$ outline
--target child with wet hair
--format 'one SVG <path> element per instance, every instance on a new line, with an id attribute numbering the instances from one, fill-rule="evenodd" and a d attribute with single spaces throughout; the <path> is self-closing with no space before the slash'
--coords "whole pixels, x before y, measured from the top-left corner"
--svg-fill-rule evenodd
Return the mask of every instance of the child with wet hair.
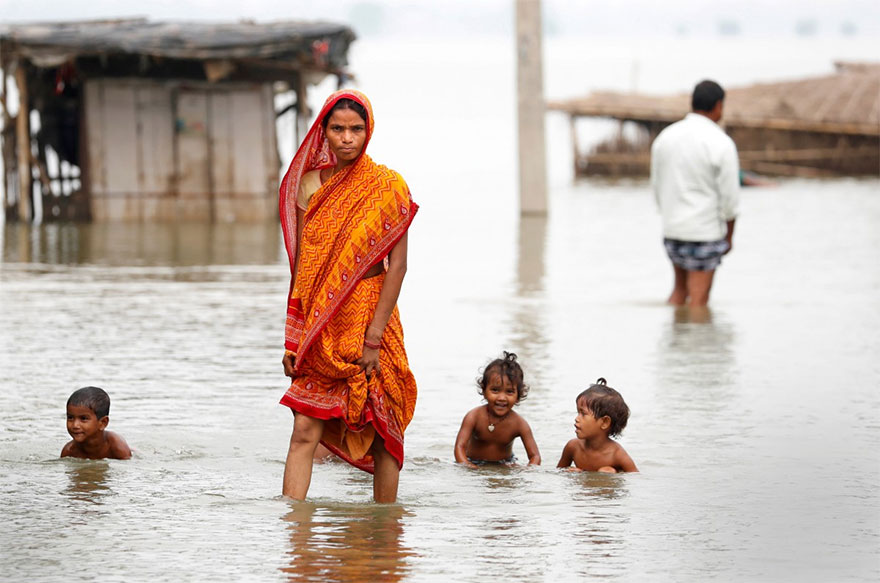
<path id="1" fill-rule="evenodd" d="M 73 439 L 63 447 L 60 457 L 71 457 L 91 459 L 131 459 L 131 451 L 125 440 L 120 435 L 106 430 L 109 420 L 110 399 L 108 394 L 101 388 L 90 386 L 76 390 L 67 400 L 67 431 Z"/>
<path id="2" fill-rule="evenodd" d="M 577 438 L 569 441 L 564 448 L 556 468 L 568 468 L 574 463 L 573 471 L 595 471 L 608 473 L 629 472 L 637 472 L 638 469 L 623 447 L 611 438 L 619 435 L 626 426 L 629 415 L 629 409 L 619 392 L 608 386 L 605 378 L 600 378 L 576 398 L 577 414 L 574 425 Z"/>
<path id="3" fill-rule="evenodd" d="M 540 465 L 541 457 L 529 424 L 512 408 L 528 395 L 528 388 L 523 381 L 523 372 L 515 354 L 504 352 L 503 357 L 493 360 L 485 367 L 482 377 L 477 379 L 478 389 L 486 401 L 485 405 L 473 409 L 465 415 L 455 441 L 454 454 L 456 462 L 472 468 L 489 463 L 512 465 L 516 463 L 512 448 L 515 439 L 520 438 L 528 456 L 530 465 Z"/>

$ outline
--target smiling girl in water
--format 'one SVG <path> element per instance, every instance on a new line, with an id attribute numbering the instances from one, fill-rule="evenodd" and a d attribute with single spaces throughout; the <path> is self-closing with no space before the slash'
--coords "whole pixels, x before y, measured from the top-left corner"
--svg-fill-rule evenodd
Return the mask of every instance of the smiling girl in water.
<path id="1" fill-rule="evenodd" d="M 495 359 L 487 365 L 482 376 L 478 381 L 478 387 L 487 405 L 474 408 L 465 415 L 456 439 L 454 451 L 456 462 L 475 468 L 477 464 L 494 463 L 511 465 L 517 462 L 511 448 L 517 436 L 521 439 L 529 459 L 529 465 L 540 465 L 541 457 L 530 427 L 520 415 L 513 411 L 513 407 L 528 395 L 528 388 L 523 381 L 523 372 L 515 354 L 504 352 L 503 358 Z"/>

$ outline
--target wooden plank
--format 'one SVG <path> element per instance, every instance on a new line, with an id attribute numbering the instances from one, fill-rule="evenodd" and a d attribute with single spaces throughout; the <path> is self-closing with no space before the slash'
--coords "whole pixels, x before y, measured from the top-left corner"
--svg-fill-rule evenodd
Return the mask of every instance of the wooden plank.
<path id="1" fill-rule="evenodd" d="M 265 156 L 267 128 L 263 127 L 261 111 L 261 93 L 258 88 L 231 91 L 230 95 L 232 106 L 232 132 L 235 137 L 233 155 L 235 162 L 235 169 L 233 179 L 233 191 L 239 196 L 264 195 L 266 182 L 265 171 Z"/>
<path id="2" fill-rule="evenodd" d="M 650 162 L 650 152 L 604 152 L 589 154 L 584 157 L 588 163 L 613 164 L 646 164 Z"/>
<path id="3" fill-rule="evenodd" d="M 767 161 L 817 161 L 830 159 L 851 158 L 880 157 L 880 148 L 876 147 L 835 148 L 813 148 L 778 150 L 765 150 L 743 151 L 739 152 L 740 159 L 746 161 L 758 160 Z"/>
<path id="4" fill-rule="evenodd" d="M 19 107 L 16 119 L 16 141 L 18 153 L 17 160 L 17 166 L 19 182 L 18 213 L 18 219 L 26 221 L 30 220 L 32 215 L 31 211 L 32 185 L 30 159 L 31 149 L 28 96 L 28 89 L 26 81 L 26 71 L 23 62 L 19 62 L 15 75 L 16 82 L 19 95 Z"/>
<path id="5" fill-rule="evenodd" d="M 178 192 L 182 195 L 195 195 L 203 198 L 209 193 L 208 140 L 207 91 L 181 88 L 177 97 L 177 121 L 176 119 L 178 153 L 177 162 Z"/>
<path id="6" fill-rule="evenodd" d="M 35 157 L 32 151 L 28 150 L 30 164 L 32 168 L 36 169 L 37 171 L 38 178 L 45 192 L 51 194 L 52 190 L 47 168 L 44 163 Z"/>
<path id="7" fill-rule="evenodd" d="M 7 85 L 7 74 L 6 69 L 7 65 L 3 64 L 0 67 L 0 86 L 0 106 L 2 106 L 2 112 L 4 120 L 4 127 L 7 127 L 13 119 L 9 111 L 7 101 L 7 93 L 6 89 Z"/>
<path id="8" fill-rule="evenodd" d="M 880 136 L 880 125 L 872 124 L 827 122 L 787 119 L 762 119 L 758 118 L 752 119 L 733 117 L 725 118 L 724 125 L 728 127 L 738 127 L 761 128 L 781 130 L 857 135 Z"/>
<path id="9" fill-rule="evenodd" d="M 94 204 L 94 195 L 99 195 L 106 193 L 106 179 L 104 171 L 103 146 L 103 80 L 85 80 L 83 95 L 84 102 L 83 107 L 84 145 L 86 165 L 86 181 L 83 186 L 90 195 Z"/>
<path id="10" fill-rule="evenodd" d="M 273 207 L 279 181 L 279 173 L 281 165 L 280 155 L 278 150 L 276 120 L 274 108 L 274 93 L 271 85 L 267 83 L 262 85 L 262 105 L 261 110 L 263 127 L 267 128 L 266 135 L 265 161 L 266 191 L 267 195 L 272 201 Z"/>
<path id="11" fill-rule="evenodd" d="M 299 144 L 305 137 L 309 128 L 308 87 L 303 72 L 299 72 L 296 76 L 296 103 L 297 107 L 296 120 L 296 131 L 294 143 Z"/>
<path id="12" fill-rule="evenodd" d="M 14 165 L 12 141 L 11 138 L 15 136 L 9 130 L 13 119 L 9 111 L 7 103 L 7 76 L 8 62 L 4 59 L 0 59 L 0 91 L 0 104 L 2 104 L 3 114 L 3 122 L 2 135 L 0 135 L 0 142 L 2 153 L 2 173 L 0 185 L 0 191 L 2 191 L 3 200 L 4 216 L 7 217 L 11 215 L 12 211 L 8 194 L 10 186 L 9 181 L 11 174 L 10 170 Z"/>
<path id="13" fill-rule="evenodd" d="M 740 159 L 745 162 L 784 162 L 807 161 L 822 161 L 838 159 L 868 158 L 880 156 L 880 149 L 868 147 L 858 148 L 817 148 L 809 149 L 745 151 L 739 152 Z M 650 152 L 602 152 L 589 154 L 578 159 L 585 159 L 588 163 L 607 164 L 639 164 L 650 163 Z"/>
<path id="14" fill-rule="evenodd" d="M 163 84 L 148 82 L 138 86 L 136 90 L 137 108 L 137 122 L 139 138 L 137 177 L 139 195 L 170 196 L 174 188 L 174 172 L 173 133 L 174 123 L 170 88 Z"/>
<path id="15" fill-rule="evenodd" d="M 103 146 L 104 174 L 106 182 L 106 193 L 113 195 L 130 195 L 138 191 L 138 139 L 135 88 L 125 81 L 105 80 L 103 88 Z"/>
<path id="16" fill-rule="evenodd" d="M 808 178 L 835 177 L 841 176 L 841 174 L 833 171 L 809 167 L 771 162 L 753 161 L 748 164 L 748 169 L 755 172 L 779 176 L 802 177 Z"/>
<path id="17" fill-rule="evenodd" d="M 687 108 L 664 109 L 656 107 L 622 106 L 616 102 L 600 103 L 590 103 L 578 101 L 572 102 L 550 101 L 546 104 L 547 109 L 565 112 L 576 117 L 609 117 L 627 120 L 661 121 L 666 122 L 681 120 L 687 112 Z"/>
<path id="18" fill-rule="evenodd" d="M 210 135 L 212 184 L 215 197 L 228 197 L 233 191 L 233 182 L 235 170 L 234 144 L 236 137 L 232 127 L 232 100 L 227 92 L 213 91 L 210 96 Z"/>
<path id="19" fill-rule="evenodd" d="M 176 95 L 176 169 L 178 200 L 178 218 L 182 220 L 213 220 L 214 217 L 209 159 L 208 130 L 208 102 L 207 91 L 193 88 L 181 88 Z"/>
<path id="20" fill-rule="evenodd" d="M 759 128 L 826 133 L 838 133 L 850 135 L 859 135 L 880 136 L 880 125 L 873 123 L 850 123 L 804 120 L 797 119 L 748 117 L 729 113 L 723 120 L 723 125 L 730 128 L 735 127 Z M 608 117 L 621 120 L 645 122 L 674 122 L 682 119 L 687 112 L 686 110 L 672 110 L 633 106 L 623 106 L 612 103 L 593 103 L 552 101 L 547 103 L 547 109 L 565 112 L 574 117 Z"/>

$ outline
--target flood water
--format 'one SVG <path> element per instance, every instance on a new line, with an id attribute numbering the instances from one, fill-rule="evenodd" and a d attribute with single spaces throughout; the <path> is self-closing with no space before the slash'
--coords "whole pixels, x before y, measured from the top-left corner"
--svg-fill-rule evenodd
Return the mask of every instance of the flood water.
<path id="1" fill-rule="evenodd" d="M 425 95 L 425 108 L 394 109 L 408 100 L 373 80 L 363 84 L 377 111 L 374 158 L 403 172 L 422 208 L 411 229 L 409 269 L 400 302 L 409 355 L 421 394 L 408 435 L 398 504 L 373 505 L 369 476 L 340 462 L 316 466 L 308 502 L 294 504 L 278 496 L 292 415 L 277 402 L 286 388 L 280 363 L 287 271 L 278 225 L 6 225 L 0 265 L 0 506 L 0 564 L 4 581 L 60 581 L 89 572 L 106 580 L 405 581 L 569 581 L 876 581 L 880 573 L 880 180 L 784 180 L 777 187 L 744 190 L 734 247 L 717 274 L 710 312 L 698 314 L 664 305 L 672 275 L 661 244 L 659 218 L 645 181 L 573 181 L 565 174 L 566 126 L 550 126 L 551 213 L 546 219 L 517 217 L 511 103 L 495 109 L 449 105 L 451 95 Z M 543 457 L 542 467 L 468 470 L 453 463 L 452 444 L 463 414 L 481 402 L 474 383 L 482 365 L 505 349 L 519 353 L 531 392 L 518 410 L 531 424 Z M 622 392 L 633 413 L 621 441 L 642 472 L 628 475 L 572 474 L 554 469 L 565 442 L 573 436 L 574 396 L 601 375 Z M 131 461 L 58 460 L 65 441 L 64 403 L 72 390 L 92 383 L 112 395 L 111 424 L 136 450 Z M 511 75 L 481 71 L 485 84 L 504 87 Z M 408 56 L 368 46 L 361 55 L 405 60 Z M 464 69 L 464 83 L 476 82 L 477 72 Z"/>

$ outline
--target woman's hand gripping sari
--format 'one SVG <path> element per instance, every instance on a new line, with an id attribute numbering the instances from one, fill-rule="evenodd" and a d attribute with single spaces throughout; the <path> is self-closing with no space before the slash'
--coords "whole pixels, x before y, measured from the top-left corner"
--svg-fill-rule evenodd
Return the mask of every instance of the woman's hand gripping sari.
<path id="1" fill-rule="evenodd" d="M 368 453 L 377 431 L 390 453 L 402 467 L 404 432 L 413 417 L 417 388 L 408 364 L 398 310 L 395 306 L 383 333 L 379 355 L 380 368 L 368 379 L 356 362 L 362 355 L 365 334 L 376 309 L 385 275 L 362 279 L 370 267 L 385 260 L 396 243 L 404 236 L 418 208 L 400 174 L 375 162 L 365 153 L 374 125 L 371 107 L 364 94 L 344 89 L 329 97 L 294 158 L 280 188 L 280 216 L 292 274 L 286 322 L 285 349 L 295 354 L 294 375 L 281 403 L 302 414 L 325 421 L 321 443 L 344 460 L 372 474 L 374 461 Z M 298 241 L 296 198 L 303 175 L 312 170 L 335 167 L 336 160 L 328 145 L 321 121 L 340 98 L 353 99 L 367 110 L 367 136 L 360 157 L 330 178 L 310 198 Z"/>

